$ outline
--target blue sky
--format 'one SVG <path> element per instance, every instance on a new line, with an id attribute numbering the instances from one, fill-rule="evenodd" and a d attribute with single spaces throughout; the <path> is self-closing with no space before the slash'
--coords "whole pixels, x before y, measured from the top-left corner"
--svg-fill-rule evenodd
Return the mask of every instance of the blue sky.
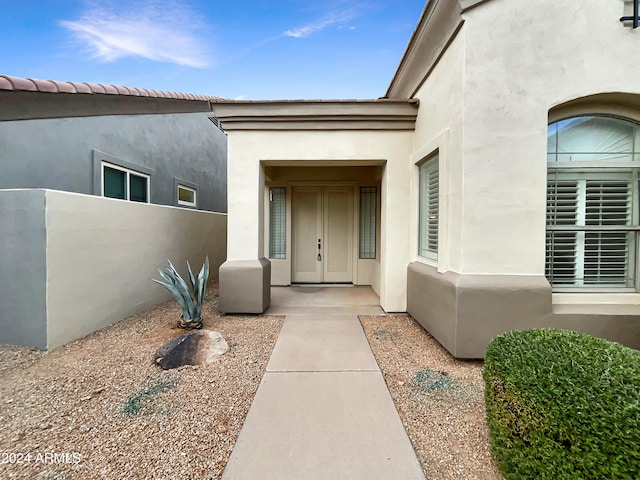
<path id="1" fill-rule="evenodd" d="M 94 0 L 53 0 L 32 2 L 0 0 L 2 7 L 0 22 L 4 46 L 0 52 L 0 73 L 14 76 L 121 85 L 217 96 L 236 99 L 257 99 L 376 98 L 384 95 L 424 6 L 425 0 Z"/>

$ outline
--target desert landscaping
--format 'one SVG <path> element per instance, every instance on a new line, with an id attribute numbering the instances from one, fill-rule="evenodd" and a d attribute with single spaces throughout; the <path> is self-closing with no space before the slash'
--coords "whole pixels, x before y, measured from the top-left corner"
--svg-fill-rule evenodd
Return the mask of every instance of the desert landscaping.
<path id="1" fill-rule="evenodd" d="M 2 425 L 0 477 L 8 479 L 220 479 L 255 394 L 280 331 L 284 316 L 222 315 L 217 308 L 217 291 L 214 285 L 203 306 L 204 329 L 221 332 L 231 350 L 211 365 L 162 370 L 153 361 L 154 352 L 167 341 L 184 332 L 175 325 L 181 311 L 175 301 L 162 304 L 53 351 L 43 352 L 26 347 L 0 345 L 0 421 Z M 455 360 L 409 316 L 370 316 L 360 320 L 427 478 L 450 479 L 501 479 L 491 459 L 485 422 L 481 371 L 483 362 L 465 362 Z"/>

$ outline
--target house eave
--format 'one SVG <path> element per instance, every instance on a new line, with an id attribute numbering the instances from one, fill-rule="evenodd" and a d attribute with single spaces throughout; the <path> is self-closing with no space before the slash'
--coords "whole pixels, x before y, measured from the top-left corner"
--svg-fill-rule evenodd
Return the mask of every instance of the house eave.
<path id="1" fill-rule="evenodd" d="M 384 97 L 390 98 L 403 97 L 414 97 L 426 79 L 464 24 L 463 14 L 490 0 L 429 0 L 412 35 L 402 58 Z"/>
<path id="2" fill-rule="evenodd" d="M 0 90 L 0 102 L 3 106 L 0 110 L 0 121 L 26 120 L 73 117 L 83 117 L 113 115 L 134 115 L 209 112 L 209 102 L 205 100 L 193 100 L 112 95 L 101 95 L 29 92 L 21 91 L 6 91 Z"/>
<path id="3" fill-rule="evenodd" d="M 73 117 L 162 113 L 186 113 L 209 111 L 209 101 L 219 99 L 218 97 L 113 85 L 47 80 L 0 75 L 0 101 L 2 105 L 0 112 L 0 121 Z"/>
<path id="4" fill-rule="evenodd" d="M 378 99 L 374 100 L 286 100 L 264 101 L 212 101 L 211 106 L 224 131 L 239 130 L 414 130 L 418 107 L 418 101 L 414 99 Z"/>

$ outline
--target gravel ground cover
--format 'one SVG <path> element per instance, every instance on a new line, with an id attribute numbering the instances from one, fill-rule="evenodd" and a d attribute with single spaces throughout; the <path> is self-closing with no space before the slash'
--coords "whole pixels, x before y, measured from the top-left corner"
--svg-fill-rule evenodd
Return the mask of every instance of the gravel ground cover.
<path id="1" fill-rule="evenodd" d="M 483 392 L 482 361 L 461 361 L 454 358 L 410 316 L 395 315 L 391 316 L 362 316 L 360 320 L 400 416 L 428 480 L 479 479 L 485 480 L 502 479 L 490 455 L 488 433 L 486 426 Z"/>
<path id="2" fill-rule="evenodd" d="M 175 326 L 181 312 L 174 301 L 163 304 L 46 354 L 32 348 L 0 345 L 0 479 L 220 479 L 265 369 L 282 324 L 283 316 L 225 316 L 218 312 L 215 290 L 204 306 L 204 328 L 220 332 L 232 348 L 218 363 L 205 367 L 187 367 L 163 372 L 153 362 L 153 353 L 163 343 L 184 332 Z M 428 479 L 502 479 L 489 454 L 483 401 L 482 362 L 456 361 L 408 315 L 361 317 L 362 324 L 404 424 Z"/>
<path id="3" fill-rule="evenodd" d="M 213 295 L 204 305 L 204 328 L 220 332 L 230 345 L 230 351 L 213 365 L 163 371 L 153 364 L 153 355 L 156 349 L 170 339 L 185 332 L 175 326 L 181 312 L 175 301 L 166 303 L 127 319 L 65 346 L 46 353 L 24 347 L 0 345 L 0 479 L 72 479 L 216 479 L 220 478 L 265 369 L 282 324 L 283 316 L 223 316 L 217 309 L 217 296 Z"/>

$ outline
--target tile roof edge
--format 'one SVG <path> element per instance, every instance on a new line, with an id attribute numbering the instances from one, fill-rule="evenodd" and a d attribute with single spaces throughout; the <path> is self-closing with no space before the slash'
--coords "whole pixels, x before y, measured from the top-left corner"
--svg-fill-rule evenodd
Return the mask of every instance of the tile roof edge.
<path id="1" fill-rule="evenodd" d="M 211 100 L 212 104 L 217 105 L 253 105 L 257 106 L 272 105 L 316 104 L 320 105 L 339 104 L 415 104 L 419 104 L 419 98 L 391 98 L 382 97 L 369 99 L 364 98 L 356 99 L 288 99 L 266 100 L 243 100 L 221 99 Z"/>
<path id="2" fill-rule="evenodd" d="M 0 91 L 25 91 L 47 93 L 88 94 L 110 95 L 140 97 L 149 97 L 169 99 L 175 99 L 191 101 L 217 101 L 224 100 L 220 97 L 176 92 L 170 92 L 122 86 L 67 81 L 47 80 L 17 77 L 8 75 L 0 74 Z"/>

